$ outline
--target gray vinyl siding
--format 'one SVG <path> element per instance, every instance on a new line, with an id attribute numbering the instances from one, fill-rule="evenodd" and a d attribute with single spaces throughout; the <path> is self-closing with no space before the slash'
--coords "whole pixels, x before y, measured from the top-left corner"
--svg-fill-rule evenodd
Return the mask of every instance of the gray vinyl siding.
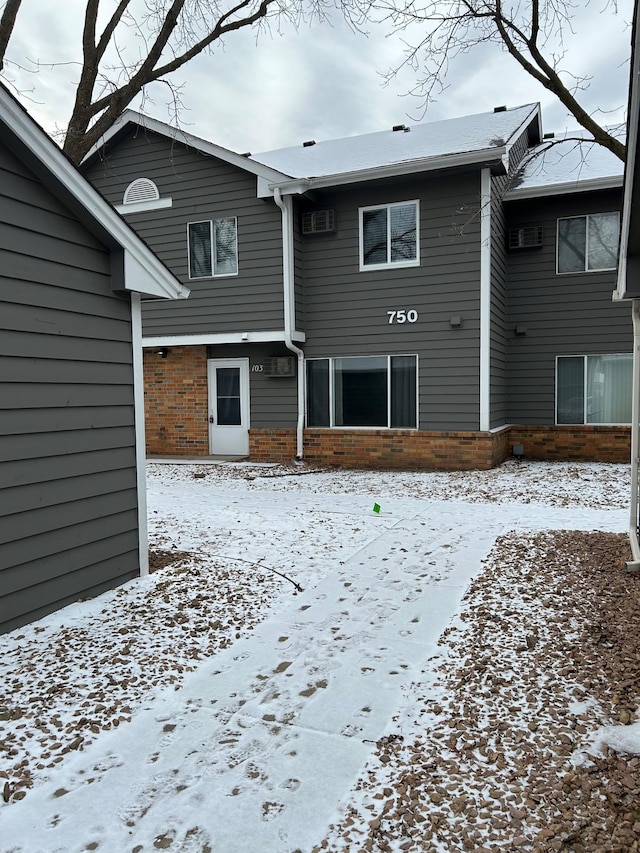
<path id="1" fill-rule="evenodd" d="M 9 630 L 78 599 L 89 597 L 136 575 L 139 569 L 131 320 L 130 300 L 112 293 L 112 257 L 100 242 L 32 175 L 4 147 L 0 146 L 0 529 L 0 630 Z"/>
<path id="2" fill-rule="evenodd" d="M 507 180 L 503 177 L 492 178 L 491 195 L 491 297 L 490 366 L 490 428 L 496 428 L 506 424 L 507 374 L 507 280 L 505 240 L 505 221 L 502 197 Z"/>
<path id="3" fill-rule="evenodd" d="M 230 332 L 282 330 L 283 324 L 283 290 L 281 212 L 272 200 L 256 199 L 257 177 L 222 161 L 152 133 L 129 131 L 109 152 L 104 162 L 93 162 L 86 172 L 88 178 L 113 205 L 121 205 L 126 187 L 139 176 L 149 178 L 157 185 L 161 198 L 172 197 L 172 208 L 126 214 L 125 219 L 176 276 L 192 291 L 189 300 L 154 300 L 143 305 L 143 335 L 148 336 L 211 334 Z M 189 279 L 187 244 L 187 223 L 237 216 L 238 274 L 200 279 Z"/>
<path id="4" fill-rule="evenodd" d="M 479 429 L 479 288 L 480 252 L 478 212 L 480 184 L 479 171 L 463 175 L 445 175 L 351 188 L 318 196 L 317 209 L 331 208 L 336 211 L 337 231 L 332 235 L 304 238 L 304 263 L 306 334 L 305 354 L 307 358 L 364 355 L 418 354 L 419 358 L 419 425 L 421 429 Z M 370 271 L 359 271 L 359 207 L 416 199 L 420 202 L 420 266 Z M 420 317 L 415 324 L 390 325 L 387 310 L 416 310 Z M 449 317 L 460 314 L 464 322 L 460 329 L 452 329 Z"/>
<path id="5" fill-rule="evenodd" d="M 208 359 L 249 358 L 250 410 L 250 428 L 261 429 L 279 429 L 294 428 L 297 423 L 297 377 L 268 377 L 262 372 L 252 369 L 264 364 L 265 357 L 289 356 L 295 359 L 297 371 L 297 357 L 282 344 L 221 345 L 208 348 Z"/>
<path id="6" fill-rule="evenodd" d="M 556 275 L 556 230 L 558 217 L 619 210 L 622 198 L 617 190 L 598 193 L 583 193 L 540 200 L 532 199 L 509 203 L 507 209 L 508 228 L 538 223 L 544 226 L 543 248 L 515 250 L 508 253 L 509 302 L 508 341 L 508 421 L 514 423 L 553 424 L 555 420 L 555 364 L 557 355 L 628 353 L 632 352 L 632 328 L 628 306 L 612 302 L 611 296 L 616 280 L 616 271 L 608 271 L 561 275 Z M 515 335 L 515 326 L 526 328 L 526 335 Z"/>

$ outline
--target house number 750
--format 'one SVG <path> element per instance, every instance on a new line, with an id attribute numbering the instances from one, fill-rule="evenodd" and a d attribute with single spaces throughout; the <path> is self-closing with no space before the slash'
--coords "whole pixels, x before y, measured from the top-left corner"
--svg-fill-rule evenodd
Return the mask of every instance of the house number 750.
<path id="1" fill-rule="evenodd" d="M 389 324 L 393 324 L 395 323 L 402 324 L 406 322 L 415 323 L 418 319 L 418 312 L 414 309 L 405 310 L 399 309 L 401 310 L 390 310 L 386 312 L 389 318 Z"/>

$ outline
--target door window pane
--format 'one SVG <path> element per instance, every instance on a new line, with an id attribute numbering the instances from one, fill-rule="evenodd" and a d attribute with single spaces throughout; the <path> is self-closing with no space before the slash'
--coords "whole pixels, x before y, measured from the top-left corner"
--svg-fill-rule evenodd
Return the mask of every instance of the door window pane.
<path id="1" fill-rule="evenodd" d="M 229 368 L 216 368 L 217 425 L 241 425 L 240 400 L 240 369 L 235 367 Z"/>
<path id="2" fill-rule="evenodd" d="M 334 390 L 335 426 L 345 426 L 386 427 L 388 423 L 387 408 L 387 357 L 357 357 L 355 358 L 339 358 L 334 360 Z"/>

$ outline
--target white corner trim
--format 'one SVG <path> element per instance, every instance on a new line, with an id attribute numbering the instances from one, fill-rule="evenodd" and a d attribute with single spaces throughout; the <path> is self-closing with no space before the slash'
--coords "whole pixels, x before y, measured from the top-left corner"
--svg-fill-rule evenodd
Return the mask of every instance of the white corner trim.
<path id="1" fill-rule="evenodd" d="M 131 297 L 134 403 L 136 473 L 137 489 L 139 560 L 140 576 L 146 576 L 149 572 L 148 545 L 148 531 L 146 477 L 146 454 L 144 400 L 143 365 L 142 352 L 142 329 L 141 300 L 139 294 L 132 292 Z"/>
<path id="2" fill-rule="evenodd" d="M 286 338 L 284 330 L 256 332 L 252 331 L 228 333 L 182 335 L 167 335 L 148 337 L 143 338 L 142 343 L 143 348 L 158 347 L 235 344 L 285 342 Z M 302 343 L 306 340 L 305 332 L 292 331 L 291 336 L 293 340 Z"/>
<path id="3" fill-rule="evenodd" d="M 125 215 L 133 213 L 163 209 L 172 207 L 172 197 L 165 197 L 165 198 L 115 205 L 115 210 L 120 214 Z"/>
<path id="4" fill-rule="evenodd" d="M 490 431 L 490 355 L 491 313 L 491 174 L 489 168 L 484 168 L 481 172 L 480 250 L 480 349 L 479 360 L 480 378 L 479 399 L 480 403 L 479 420 L 479 431 Z"/>

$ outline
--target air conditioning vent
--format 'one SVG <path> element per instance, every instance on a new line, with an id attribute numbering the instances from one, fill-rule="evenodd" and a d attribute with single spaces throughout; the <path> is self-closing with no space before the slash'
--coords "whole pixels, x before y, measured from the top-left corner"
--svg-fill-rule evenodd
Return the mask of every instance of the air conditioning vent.
<path id="1" fill-rule="evenodd" d="M 293 377 L 295 374 L 295 357 L 283 356 L 281 357 L 268 357 L 264 358 L 264 375 L 272 378 L 287 377 Z"/>
<path id="2" fill-rule="evenodd" d="M 320 211 L 306 212 L 302 214 L 302 233 L 306 235 L 313 234 L 320 234 L 333 232 L 335 229 L 335 216 L 333 210 L 318 210 Z"/>
<path id="3" fill-rule="evenodd" d="M 543 225 L 531 225 L 518 228 L 509 229 L 508 234 L 508 249 L 512 250 L 534 248 L 543 246 Z"/>

